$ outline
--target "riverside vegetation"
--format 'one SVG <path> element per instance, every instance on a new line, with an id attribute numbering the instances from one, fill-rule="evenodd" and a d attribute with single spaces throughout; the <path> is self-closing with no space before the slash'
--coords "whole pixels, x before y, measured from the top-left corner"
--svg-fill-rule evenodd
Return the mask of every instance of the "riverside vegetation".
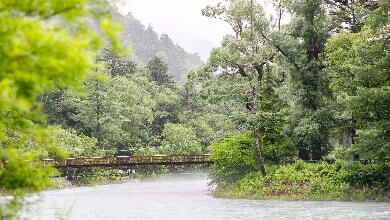
<path id="1" fill-rule="evenodd" d="M 342 200 L 389 200 L 390 117 L 389 30 L 389 0 L 272 0 L 272 12 L 265 11 L 260 3 L 254 0 L 227 0 L 204 8 L 201 13 L 211 19 L 217 19 L 231 27 L 232 32 L 223 39 L 221 46 L 212 50 L 209 59 L 203 65 L 196 54 L 188 54 L 164 34 L 160 36 L 150 27 L 145 29 L 132 15 L 124 16 L 118 12 L 116 1 L 94 0 L 0 0 L 0 159 L 7 164 L 0 169 L 0 188 L 12 196 L 0 206 L 1 219 L 15 219 L 29 192 L 37 192 L 54 183 L 49 179 L 58 172 L 52 167 L 40 167 L 28 162 L 45 158 L 84 157 L 112 155 L 119 150 L 132 150 L 137 155 L 210 153 L 214 164 L 209 171 L 212 183 L 217 185 L 215 195 L 236 198 Z M 101 177 L 84 180 L 100 182 L 113 171 L 107 171 Z M 368 165 L 359 164 L 359 159 L 376 162 Z M 321 161 L 326 159 L 337 161 L 331 165 Z M 166 168 L 159 168 L 155 173 L 166 172 Z M 304 161 L 318 161 L 312 164 Z M 296 158 L 298 162 L 290 164 Z"/>
<path id="2" fill-rule="evenodd" d="M 348 164 L 338 161 L 334 164 L 329 164 L 325 162 L 316 164 L 305 163 L 299 160 L 296 164 L 281 165 L 272 169 L 270 173 L 265 177 L 261 176 L 259 172 L 248 173 L 238 181 L 231 184 L 221 185 L 213 194 L 218 197 L 258 199 L 273 199 L 296 200 L 331 200 L 354 201 L 365 201 L 369 200 L 390 202 L 389 183 L 389 164 L 375 164 L 363 165 L 359 163 Z"/>
<path id="3" fill-rule="evenodd" d="M 262 176 L 257 165 L 254 151 L 249 138 L 246 136 L 230 136 L 220 143 L 211 144 L 211 159 L 215 162 L 210 171 L 210 177 L 217 186 L 213 194 L 218 197 L 258 199 L 312 200 L 326 200 L 363 201 L 367 200 L 390 201 L 390 163 L 364 164 L 358 162 L 349 162 L 341 160 L 334 161 L 333 163 L 325 162 L 309 163 L 299 160 L 294 163 L 277 164 L 273 163 L 267 164 L 269 170 L 267 176 Z"/>

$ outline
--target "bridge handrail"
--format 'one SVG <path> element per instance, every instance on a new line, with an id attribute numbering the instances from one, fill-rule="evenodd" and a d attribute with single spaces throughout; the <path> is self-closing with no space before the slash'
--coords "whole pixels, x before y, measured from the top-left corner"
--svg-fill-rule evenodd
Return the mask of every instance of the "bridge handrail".
<path id="1" fill-rule="evenodd" d="M 40 161 L 35 161 L 44 166 L 49 165 L 60 167 L 73 166 L 81 166 L 104 165 L 110 165 L 133 164 L 145 164 L 168 163 L 196 163 L 203 162 L 208 163 L 209 154 L 175 154 L 171 155 L 146 155 L 134 156 L 136 155 L 128 156 L 115 156 L 93 157 L 69 158 L 60 160 L 48 159 L 44 159 Z"/>

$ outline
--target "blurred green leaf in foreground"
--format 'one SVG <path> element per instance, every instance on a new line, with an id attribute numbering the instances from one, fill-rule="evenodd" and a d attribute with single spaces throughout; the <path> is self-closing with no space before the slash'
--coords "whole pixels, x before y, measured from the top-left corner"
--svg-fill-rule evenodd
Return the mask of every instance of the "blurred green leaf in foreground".
<path id="1" fill-rule="evenodd" d="M 80 79 L 91 73 L 94 66 L 95 54 L 102 45 L 109 42 L 114 49 L 119 47 L 116 35 L 120 28 L 111 21 L 109 11 L 110 5 L 104 0 L 6 0 L 0 2 L 0 155 L 2 162 L 8 162 L 5 167 L 3 163 L 0 172 L 0 186 L 3 192 L 11 195 L 10 199 L 0 205 L 0 219 L 7 219 L 15 218 L 18 211 L 23 204 L 23 199 L 27 192 L 38 191 L 50 183 L 48 178 L 56 171 L 52 168 L 44 168 L 36 166 L 31 163 L 42 149 L 55 149 L 55 138 L 51 138 L 51 128 L 45 127 L 45 120 L 37 99 L 38 95 L 56 88 L 66 88 L 77 87 Z"/>

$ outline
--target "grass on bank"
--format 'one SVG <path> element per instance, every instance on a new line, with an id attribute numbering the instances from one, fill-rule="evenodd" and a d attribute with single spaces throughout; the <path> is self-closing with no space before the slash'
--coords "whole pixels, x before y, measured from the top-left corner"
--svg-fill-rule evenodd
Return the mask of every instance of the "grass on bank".
<path id="1" fill-rule="evenodd" d="M 389 163 L 375 164 L 364 165 L 360 163 L 350 163 L 339 161 L 333 164 L 324 163 L 307 163 L 299 161 L 294 164 L 282 165 L 275 165 L 270 167 L 268 176 L 264 177 L 258 172 L 250 172 L 238 180 L 230 183 L 220 184 L 214 192 L 214 196 L 218 197 L 233 198 L 260 199 L 306 200 L 332 200 L 355 201 L 375 200 L 378 201 L 390 201 L 390 167 Z"/>

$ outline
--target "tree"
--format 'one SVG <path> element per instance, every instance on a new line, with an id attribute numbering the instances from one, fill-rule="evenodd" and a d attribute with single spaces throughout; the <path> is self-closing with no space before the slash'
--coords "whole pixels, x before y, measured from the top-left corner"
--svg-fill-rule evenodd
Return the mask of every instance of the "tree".
<path id="1" fill-rule="evenodd" d="M 293 139 L 299 151 L 299 158 L 306 160 L 311 159 L 318 160 L 330 152 L 331 146 L 329 142 L 330 131 L 333 125 L 331 102 L 329 98 L 331 94 L 328 88 L 329 80 L 323 64 L 324 58 L 323 54 L 326 40 L 328 39 L 331 28 L 331 24 L 326 10 L 326 6 L 324 0 L 306 0 L 300 1 L 282 1 L 283 7 L 287 9 L 292 16 L 292 21 L 279 31 L 276 31 L 271 34 L 261 33 L 268 43 L 274 47 L 285 58 L 291 78 L 290 90 L 293 94 L 294 100 L 291 104 L 291 114 L 288 129 L 288 133 Z"/>
<path id="2" fill-rule="evenodd" d="M 153 136 L 158 139 L 155 143 L 149 143 L 155 145 L 160 145 L 160 140 L 164 127 L 165 123 L 178 123 L 179 121 L 178 115 L 179 115 L 180 108 L 178 104 L 179 97 L 176 91 L 170 88 L 161 86 L 156 86 L 153 82 L 153 90 L 149 91 L 153 97 L 156 104 L 153 109 L 153 122 L 151 125 L 151 131 Z"/>
<path id="3" fill-rule="evenodd" d="M 295 146 L 292 142 L 291 138 L 285 136 L 283 132 L 286 125 L 289 114 L 288 104 L 285 99 L 282 99 L 278 93 L 283 92 L 283 90 L 276 90 L 276 73 L 277 69 L 275 67 L 274 71 L 266 71 L 264 77 L 262 91 L 260 98 L 259 105 L 264 113 L 263 112 L 262 122 L 259 126 L 259 136 L 260 144 L 263 146 L 264 158 L 271 161 L 278 163 L 282 160 L 288 160 L 295 156 L 297 151 Z"/>
<path id="4" fill-rule="evenodd" d="M 364 25 L 365 21 L 365 10 L 372 10 L 375 6 L 375 1 L 369 0 L 326 0 L 325 2 L 328 7 L 336 26 L 336 31 L 345 30 L 349 30 L 353 32 L 359 32 Z"/>
<path id="5" fill-rule="evenodd" d="M 133 62 L 127 57 L 120 56 L 116 53 L 110 48 L 105 48 L 101 51 L 101 55 L 98 59 L 99 61 L 104 63 L 110 73 L 111 78 L 112 77 L 121 76 L 125 77 L 135 73 L 137 70 L 137 64 Z"/>
<path id="6" fill-rule="evenodd" d="M 41 110 L 36 101 L 37 97 L 40 93 L 54 89 L 58 86 L 63 88 L 75 86 L 77 80 L 83 77 L 90 71 L 93 64 L 93 55 L 103 43 L 97 32 L 101 33 L 112 42 L 114 47 L 118 46 L 115 35 L 118 28 L 111 23 L 104 8 L 108 8 L 106 1 L 78 0 L 65 1 L 55 0 L 12 0 L 0 2 L 0 116 L 0 153 L 2 161 L 7 161 L 7 165 L 0 170 L 0 186 L 14 194 L 14 198 L 8 206 L 2 204 L 0 211 L 3 218 L 12 218 L 15 213 L 22 203 L 22 199 L 26 189 L 37 191 L 50 182 L 48 177 L 53 173 L 53 169 L 38 167 L 27 161 L 34 158 L 34 153 L 38 148 L 50 145 L 49 130 L 43 126 L 44 122 Z M 96 30 L 87 27 L 83 22 L 88 18 L 96 23 Z M 26 146 L 31 146 L 33 150 L 28 151 Z"/>
<path id="7" fill-rule="evenodd" d="M 389 33 L 386 29 L 390 22 L 388 16 L 390 5 L 389 1 L 378 1 L 375 5 L 375 10 L 367 13 L 367 18 L 365 24 L 359 32 L 343 32 L 332 37 L 327 44 L 327 66 L 334 76 L 331 86 L 335 93 L 338 102 L 344 109 L 346 113 L 353 121 L 354 136 L 351 152 L 359 154 L 366 159 L 377 159 L 382 160 L 389 157 L 390 147 L 390 131 L 389 126 L 390 114 L 388 106 L 390 102 L 390 94 L 389 61 L 390 57 L 388 49 L 389 45 Z"/>
<path id="8" fill-rule="evenodd" d="M 150 81 L 154 81 L 157 85 L 161 86 L 165 86 L 171 88 L 173 87 L 174 82 L 172 79 L 173 77 L 169 75 L 168 70 L 169 72 L 167 64 L 164 63 L 161 58 L 160 58 L 156 56 L 154 58 L 150 60 L 147 66 L 148 70 L 150 71 L 150 75 L 149 77 Z"/>
<path id="9" fill-rule="evenodd" d="M 62 148 L 65 150 L 69 157 L 76 158 L 83 157 L 100 156 L 104 155 L 103 152 L 99 151 L 96 138 L 89 137 L 82 134 L 78 135 L 75 130 L 71 129 L 66 129 L 59 128 L 54 130 L 53 137 L 60 142 Z M 47 158 L 54 158 L 50 154 Z"/>
<path id="10" fill-rule="evenodd" d="M 179 122 L 191 128 L 195 133 L 198 142 L 202 144 L 202 152 L 207 153 L 208 151 L 208 147 L 212 141 L 222 139 L 225 133 L 235 132 L 238 130 L 231 117 L 231 111 L 226 111 L 226 107 L 219 103 L 213 104 L 207 102 L 207 97 L 202 98 L 202 92 L 203 88 L 198 85 L 195 80 L 189 79 L 186 83 L 177 85 L 177 92 L 179 97 L 177 109 Z M 188 75 L 196 74 L 193 72 Z"/>
<path id="11" fill-rule="evenodd" d="M 74 104 L 75 111 L 71 118 L 79 125 L 78 129 L 79 133 L 83 133 L 91 137 L 96 137 L 98 144 L 97 142 L 98 147 L 102 149 L 104 148 L 103 143 L 103 133 L 104 133 L 102 124 L 107 113 L 111 112 L 112 103 L 107 103 L 108 97 L 107 99 L 106 91 L 107 87 L 105 82 L 101 79 L 93 77 L 91 77 L 84 81 L 83 89 L 87 93 L 84 98 L 77 95 L 68 97 L 72 101 L 66 101 L 69 102 L 75 103 Z M 112 122 L 113 119 L 109 120 Z"/>
<path id="12" fill-rule="evenodd" d="M 330 12 L 335 28 L 331 31 L 338 34 L 345 31 L 353 33 L 360 32 L 366 21 L 368 12 L 373 10 L 375 7 L 374 1 L 368 0 L 328 0 L 326 5 L 330 8 Z M 343 91 L 348 93 L 353 92 L 353 88 L 354 80 L 346 78 L 342 80 L 338 77 L 334 75 L 335 71 L 328 67 L 329 78 L 334 81 L 329 86 L 336 96 L 334 112 L 335 126 L 335 130 L 338 135 L 338 144 L 346 148 L 348 148 L 356 142 L 356 117 L 353 112 L 349 112 L 345 107 L 345 105 L 340 102 L 339 92 Z M 333 66 L 332 68 L 339 68 L 340 72 L 346 66 L 342 64 L 337 66 L 339 67 Z M 334 79 L 338 78 L 338 80 Z"/>
<path id="13" fill-rule="evenodd" d="M 178 104 L 180 109 L 180 113 L 179 117 L 182 118 L 181 121 L 189 120 L 198 118 L 198 117 L 203 115 L 208 111 L 208 107 L 210 107 L 210 105 L 206 100 L 201 97 L 201 93 L 199 88 L 196 88 L 197 84 L 192 80 L 191 79 L 184 84 L 182 84 L 177 86 L 177 92 L 179 96 L 179 99 Z M 211 112 L 216 113 L 214 110 Z M 195 72 L 191 73 L 189 74 L 195 74 L 193 73 Z"/>
<path id="14" fill-rule="evenodd" d="M 135 148 L 140 147 L 149 141 L 150 135 L 150 126 L 153 120 L 153 110 L 156 102 L 151 98 L 151 94 L 147 89 L 150 85 L 146 78 L 141 78 L 135 81 L 125 77 L 118 76 L 113 78 L 103 79 L 90 78 L 84 82 L 84 90 L 87 94 L 83 96 L 77 95 L 71 98 L 76 110 L 74 115 L 72 115 L 72 119 L 78 123 L 77 131 L 91 137 L 95 137 L 98 141 L 98 145 L 100 149 L 111 150 Z"/>
<path id="15" fill-rule="evenodd" d="M 93 77 L 91 77 L 84 81 L 84 86 L 81 91 L 76 92 L 71 90 L 58 89 L 49 93 L 45 93 L 39 98 L 43 105 L 43 110 L 48 119 L 48 124 L 56 124 L 66 128 L 70 128 L 78 130 L 82 126 L 79 121 L 75 121 L 73 116 L 77 114 L 77 107 L 78 98 L 83 96 L 82 92 L 92 92 L 89 98 L 94 97 L 96 103 L 100 104 L 96 106 L 102 106 L 101 100 L 104 92 L 104 81 L 107 80 L 107 76 L 101 77 L 100 73 L 104 72 L 108 74 L 110 79 L 117 76 L 121 76 L 129 78 L 133 75 L 139 72 L 137 65 L 131 61 L 125 56 L 117 54 L 119 53 L 123 54 L 125 50 L 123 49 L 117 50 L 116 54 L 112 48 L 103 48 L 95 60 L 100 64 L 95 67 L 95 71 L 99 71 L 99 73 Z M 101 112 L 100 107 L 97 107 L 96 113 L 100 119 Z M 94 84 L 94 89 L 86 88 L 85 86 L 93 86 L 90 84 Z M 90 135 L 90 131 L 86 133 Z"/>
<path id="16" fill-rule="evenodd" d="M 42 109 L 47 119 L 47 123 L 51 125 L 55 124 L 60 125 L 64 128 L 69 128 L 73 127 L 73 128 L 77 127 L 77 122 L 73 120 L 72 116 L 76 110 L 73 103 L 70 103 L 72 100 L 67 97 L 72 95 L 75 92 L 61 89 L 54 90 L 56 91 L 47 92 L 42 94 L 39 100 L 42 104 Z"/>
<path id="17" fill-rule="evenodd" d="M 253 136 L 253 143 L 260 169 L 263 175 L 267 173 L 264 165 L 264 161 L 260 144 L 259 131 L 261 124 L 268 112 L 265 111 L 259 103 L 264 86 L 264 76 L 267 70 L 272 66 L 272 62 L 275 56 L 273 48 L 267 47 L 265 37 L 259 33 L 265 33 L 270 30 L 268 21 L 266 19 L 261 6 L 253 1 L 240 0 L 227 1 L 226 5 L 220 3 L 214 7 L 209 6 L 202 11 L 203 15 L 210 17 L 216 17 L 228 23 L 234 32 L 235 36 L 226 36 L 223 41 L 221 47 L 213 50 L 208 63 L 204 70 L 206 78 L 216 78 L 210 83 L 214 83 L 210 88 L 209 98 L 215 101 L 227 103 L 235 105 L 238 114 L 241 122 L 251 127 Z M 269 112 L 272 114 L 276 112 Z"/>
<path id="18" fill-rule="evenodd" d="M 162 145 L 163 149 L 162 150 L 163 153 L 172 154 L 196 154 L 201 153 L 202 150 L 201 145 L 198 141 L 194 132 L 191 128 L 181 124 L 166 123 L 164 129 L 162 133 L 163 138 Z"/>

